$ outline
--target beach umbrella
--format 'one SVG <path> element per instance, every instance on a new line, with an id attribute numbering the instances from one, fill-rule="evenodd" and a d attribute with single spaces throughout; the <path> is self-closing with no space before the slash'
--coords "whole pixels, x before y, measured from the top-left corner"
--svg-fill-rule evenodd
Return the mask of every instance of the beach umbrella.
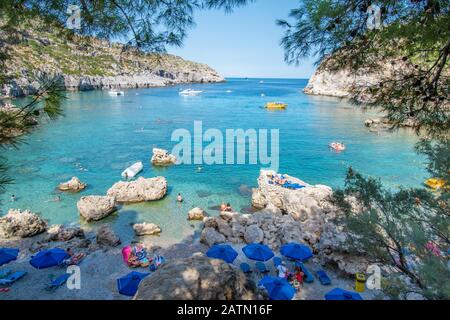
<path id="1" fill-rule="evenodd" d="M 54 249 L 45 250 L 41 251 L 30 260 L 30 264 L 34 267 L 38 269 L 42 269 L 51 267 L 59 265 L 62 262 L 69 256 L 65 250 L 58 248 L 52 248 Z"/>
<path id="2" fill-rule="evenodd" d="M 282 246 L 280 251 L 282 255 L 288 258 L 295 260 L 305 261 L 313 256 L 312 250 L 306 245 L 295 243 L 289 243 Z"/>
<path id="3" fill-rule="evenodd" d="M 7 248 L 0 248 L 0 266 L 4 264 L 8 263 L 14 260 L 16 260 L 19 252 L 19 249 Z"/>
<path id="4" fill-rule="evenodd" d="M 151 273 L 142 273 L 133 271 L 125 276 L 118 279 L 117 280 L 117 285 L 119 293 L 123 295 L 130 296 L 134 296 L 138 289 L 138 287 L 140 283 L 144 278 L 150 274 Z"/>
<path id="5" fill-rule="evenodd" d="M 290 300 L 294 297 L 295 293 L 295 289 L 290 285 L 286 279 L 268 276 L 266 276 L 259 282 L 259 286 L 263 286 L 268 293 L 270 299 L 275 300 Z"/>
<path id="6" fill-rule="evenodd" d="M 260 261 L 266 261 L 270 259 L 274 256 L 274 254 L 271 249 L 267 246 L 262 244 L 258 244 L 254 243 L 255 244 L 250 244 L 246 246 L 242 249 L 245 255 L 250 259 Z"/>
<path id="7" fill-rule="evenodd" d="M 329 292 L 325 294 L 325 299 L 328 300 L 363 300 L 363 299 L 359 293 L 349 291 L 339 288 L 335 288 Z"/>
<path id="8" fill-rule="evenodd" d="M 206 255 L 211 258 L 221 259 L 228 263 L 232 263 L 236 258 L 239 254 L 229 245 L 216 245 L 212 247 L 207 251 Z"/>

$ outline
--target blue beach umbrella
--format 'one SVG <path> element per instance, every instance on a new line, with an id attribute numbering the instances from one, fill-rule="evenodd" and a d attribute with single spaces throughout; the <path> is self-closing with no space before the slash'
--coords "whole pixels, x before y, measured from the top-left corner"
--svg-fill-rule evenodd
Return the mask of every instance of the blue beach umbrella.
<path id="1" fill-rule="evenodd" d="M 34 267 L 38 269 L 42 269 L 51 267 L 59 265 L 62 262 L 69 256 L 65 250 L 58 248 L 53 248 L 55 249 L 44 250 L 40 252 L 36 255 L 30 260 L 30 264 Z"/>
<path id="2" fill-rule="evenodd" d="M 118 279 L 117 280 L 117 285 L 119 293 L 123 295 L 130 296 L 134 296 L 138 289 L 138 287 L 140 283 L 144 278 L 150 274 L 151 273 L 142 273 L 133 271 L 125 276 Z"/>
<path id="3" fill-rule="evenodd" d="M 306 245 L 295 243 L 289 243 L 282 246 L 280 251 L 282 255 L 288 258 L 295 260 L 299 260 L 304 261 L 312 257 L 313 255 L 312 250 Z"/>
<path id="4" fill-rule="evenodd" d="M 267 246 L 262 244 L 257 244 L 253 243 L 255 244 L 250 244 L 246 246 L 242 249 L 245 255 L 250 259 L 260 261 L 266 261 L 270 259 L 274 256 L 274 254 L 271 249 Z"/>
<path id="5" fill-rule="evenodd" d="M 16 260 L 19 252 L 19 249 L 7 248 L 0 248 L 0 266 L 4 264 L 8 263 L 14 260 Z"/>
<path id="6" fill-rule="evenodd" d="M 339 288 L 335 288 L 329 292 L 325 294 L 325 299 L 328 300 L 363 300 L 363 299 L 359 293 L 349 291 Z"/>
<path id="7" fill-rule="evenodd" d="M 212 247 L 207 251 L 206 255 L 211 258 L 221 259 L 228 263 L 232 263 L 236 258 L 239 254 L 229 245 L 216 245 Z"/>
<path id="8" fill-rule="evenodd" d="M 265 276 L 258 284 L 266 289 L 271 300 L 290 300 L 294 297 L 295 293 L 295 289 L 289 284 L 287 280 L 283 278 L 278 278 L 269 276 Z"/>

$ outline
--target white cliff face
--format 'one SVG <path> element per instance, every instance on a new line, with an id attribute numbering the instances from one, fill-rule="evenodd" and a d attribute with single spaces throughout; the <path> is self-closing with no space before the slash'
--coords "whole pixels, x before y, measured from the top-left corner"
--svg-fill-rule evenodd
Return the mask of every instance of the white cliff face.
<path id="1" fill-rule="evenodd" d="M 78 76 L 59 74 L 62 77 L 61 84 L 64 89 L 70 91 L 84 91 L 98 89 L 104 90 L 113 89 L 121 89 L 142 88 L 161 87 L 179 84 L 190 83 L 210 83 L 223 82 L 226 80 L 212 69 L 207 69 L 198 71 L 189 71 L 177 73 L 164 73 L 158 75 L 151 72 L 125 75 L 111 76 Z M 25 77 L 20 77 L 0 88 L 0 95 L 7 97 L 18 97 L 33 94 L 38 90 L 39 84 L 31 78 Z"/>
<path id="2" fill-rule="evenodd" d="M 310 79 L 304 91 L 306 94 L 315 95 L 332 96 L 342 98 L 352 98 L 352 91 L 356 88 L 362 88 L 375 85 L 393 74 L 400 69 L 407 67 L 401 63 L 392 64 L 390 63 L 380 63 L 380 67 L 376 71 L 363 68 L 356 72 L 352 71 L 348 68 L 344 68 L 339 70 L 333 70 L 327 66 L 329 59 L 327 59 L 321 64 Z"/>

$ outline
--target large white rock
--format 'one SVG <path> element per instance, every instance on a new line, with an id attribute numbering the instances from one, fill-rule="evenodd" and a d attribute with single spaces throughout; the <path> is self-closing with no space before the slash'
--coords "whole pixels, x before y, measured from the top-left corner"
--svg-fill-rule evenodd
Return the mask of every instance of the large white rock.
<path id="1" fill-rule="evenodd" d="M 201 235 L 201 242 L 209 246 L 212 246 L 216 244 L 224 243 L 226 240 L 225 236 L 217 231 L 213 228 L 207 227 L 202 230 Z"/>
<path id="2" fill-rule="evenodd" d="M 282 187 L 278 185 L 269 183 L 269 175 L 274 173 L 262 170 L 258 180 L 258 189 L 253 189 L 252 204 L 257 208 L 264 208 L 270 206 L 276 207 L 283 212 L 290 215 L 294 220 L 302 222 L 305 229 L 310 229 L 311 235 L 318 232 L 325 220 L 325 215 L 328 209 L 330 197 L 332 194 L 332 189 L 324 185 L 311 185 L 297 178 L 285 174 L 286 179 L 292 183 L 295 183 L 306 186 L 304 188 L 295 190 Z"/>
<path id="3" fill-rule="evenodd" d="M 21 238 L 30 237 L 39 234 L 43 232 L 47 229 L 47 224 L 41 217 L 34 213 L 28 210 L 22 211 L 18 209 L 10 209 L 6 215 L 0 218 L 0 238 L 4 238 L 21 237 Z"/>
<path id="4" fill-rule="evenodd" d="M 107 195 L 116 199 L 116 201 L 123 203 L 131 203 L 148 201 L 152 201 L 162 199 L 166 195 L 167 191 L 167 180 L 163 177 L 147 178 L 139 177 L 137 180 L 128 182 L 122 181 L 116 183 L 107 191 Z"/>
<path id="5" fill-rule="evenodd" d="M 58 186 L 58 189 L 61 191 L 65 191 L 78 192 L 83 190 L 86 188 L 87 184 L 83 183 L 76 177 L 72 177 L 69 181 L 62 183 Z"/>
<path id="6" fill-rule="evenodd" d="M 257 294 L 257 290 L 253 282 L 244 275 L 239 269 L 235 268 L 221 260 L 207 258 L 207 257 L 196 255 L 189 258 L 172 260 L 160 268 L 150 276 L 146 277 L 140 284 L 134 300 L 165 300 L 169 299 L 178 300 L 256 300 L 261 298 Z"/>
<path id="7" fill-rule="evenodd" d="M 206 216 L 206 214 L 204 210 L 200 208 L 197 207 L 192 209 L 188 212 L 188 220 L 203 220 Z"/>
<path id="8" fill-rule="evenodd" d="M 136 234 L 136 235 L 140 236 L 149 235 L 159 235 L 162 231 L 160 227 L 153 223 L 149 223 L 143 222 L 145 223 L 135 224 L 134 223 L 133 228 Z"/>
<path id="9" fill-rule="evenodd" d="M 116 202 L 114 197 L 110 196 L 83 196 L 77 203 L 77 207 L 80 215 L 88 222 L 93 221 L 97 221 L 102 219 L 106 217 L 116 210 Z"/>
<path id="10" fill-rule="evenodd" d="M 263 242 L 264 238 L 264 233 L 262 229 L 259 226 L 255 225 L 250 225 L 245 229 L 244 236 L 246 242 L 249 243 L 259 243 Z"/>
<path id="11" fill-rule="evenodd" d="M 151 159 L 151 163 L 156 166 L 169 166 L 175 164 L 177 160 L 175 156 L 171 154 L 166 150 L 157 148 L 153 148 L 153 155 Z"/>

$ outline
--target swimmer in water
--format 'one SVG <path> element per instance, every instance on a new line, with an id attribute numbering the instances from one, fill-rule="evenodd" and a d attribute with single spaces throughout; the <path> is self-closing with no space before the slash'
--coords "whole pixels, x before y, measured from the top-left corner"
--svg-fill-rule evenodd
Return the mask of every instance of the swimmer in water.
<path id="1" fill-rule="evenodd" d="M 179 203 L 183 202 L 183 198 L 180 193 L 178 193 L 177 198 L 177 202 L 179 202 Z"/>
<path id="2" fill-rule="evenodd" d="M 11 202 L 15 202 L 16 201 L 16 197 L 13 193 L 13 195 L 11 195 Z"/>

